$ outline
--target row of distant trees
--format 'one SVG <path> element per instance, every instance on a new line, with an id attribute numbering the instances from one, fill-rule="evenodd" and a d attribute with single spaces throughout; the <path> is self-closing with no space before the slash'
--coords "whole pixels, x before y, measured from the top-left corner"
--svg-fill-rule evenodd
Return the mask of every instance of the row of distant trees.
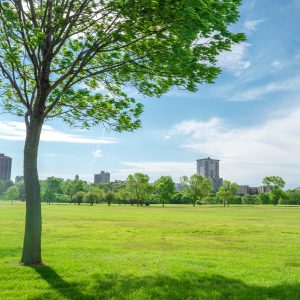
<path id="1" fill-rule="evenodd" d="M 300 205 L 300 191 L 291 190 L 289 191 L 283 191 L 285 183 L 282 178 L 275 176 L 271 176 L 264 178 L 263 183 L 269 187 L 270 193 L 261 193 L 257 195 L 237 195 L 238 185 L 226 180 L 217 192 L 213 192 L 211 181 L 198 174 L 190 176 L 183 176 L 180 184 L 184 187 L 184 191 L 176 191 L 174 183 L 171 176 L 162 176 L 153 183 L 149 183 L 149 175 L 141 173 L 136 173 L 128 176 L 126 182 L 122 183 L 106 183 L 90 184 L 81 180 L 66 180 L 55 177 L 50 177 L 45 180 L 40 180 L 42 201 L 49 204 L 53 202 L 62 203 L 74 203 L 79 205 L 82 203 L 87 203 L 91 205 L 105 202 L 109 205 L 113 203 L 137 205 L 148 205 L 161 203 L 163 207 L 166 203 L 175 204 L 192 204 L 193 206 L 207 204 L 221 204 L 225 205 L 236 204 L 279 204 Z M 10 200 L 25 200 L 25 194 L 24 183 L 20 182 L 15 184 L 10 181 L 0 181 L 0 198 Z"/>

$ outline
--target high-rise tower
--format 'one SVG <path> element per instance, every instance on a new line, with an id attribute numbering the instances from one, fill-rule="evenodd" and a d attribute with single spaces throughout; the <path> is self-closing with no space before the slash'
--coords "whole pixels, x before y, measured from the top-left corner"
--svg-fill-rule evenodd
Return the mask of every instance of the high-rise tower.
<path id="1" fill-rule="evenodd" d="M 212 185 L 214 190 L 216 192 L 223 183 L 223 179 L 219 177 L 219 160 L 213 159 L 212 160 L 209 156 L 208 158 L 200 159 L 197 160 L 197 174 L 199 174 L 206 178 L 210 179 L 212 181 Z"/>
<path id="2" fill-rule="evenodd" d="M 0 180 L 10 180 L 11 178 L 11 174 L 12 158 L 8 157 L 3 154 L 0 154 Z"/>

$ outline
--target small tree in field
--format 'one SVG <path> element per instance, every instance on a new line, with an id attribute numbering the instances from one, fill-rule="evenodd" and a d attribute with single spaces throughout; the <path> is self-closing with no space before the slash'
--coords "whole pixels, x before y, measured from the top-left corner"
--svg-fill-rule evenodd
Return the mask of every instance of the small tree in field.
<path id="1" fill-rule="evenodd" d="M 274 206 L 276 206 L 281 198 L 286 196 L 284 190 L 283 192 L 284 185 L 285 187 L 285 182 L 281 177 L 277 176 L 268 176 L 263 179 L 263 184 L 267 186 L 270 190 L 270 195 L 271 199 L 273 202 Z"/>
<path id="2" fill-rule="evenodd" d="M 82 203 L 85 197 L 85 195 L 86 193 L 81 191 L 79 192 L 78 192 L 72 196 L 72 200 L 73 202 L 78 204 L 79 206 Z"/>
<path id="3" fill-rule="evenodd" d="M 132 200 L 136 200 L 137 207 L 140 203 L 142 205 L 144 202 L 150 198 L 150 191 L 149 176 L 146 174 L 140 173 L 136 173 L 132 175 L 131 174 L 127 177 L 126 184 L 126 189 L 130 192 Z"/>
<path id="4" fill-rule="evenodd" d="M 97 192 L 93 191 L 89 191 L 85 193 L 84 198 L 85 202 L 89 203 L 92 207 L 94 203 L 97 203 L 97 201 L 99 198 L 99 194 Z"/>
<path id="5" fill-rule="evenodd" d="M 21 195 L 20 194 L 18 187 L 14 185 L 10 187 L 6 190 L 5 195 L 8 200 L 11 200 L 11 205 L 13 202 L 13 200 L 19 199 L 17 198 Z"/>
<path id="6" fill-rule="evenodd" d="M 26 197 L 26 217 L 22 261 L 26 265 L 41 264 L 41 235 L 42 229 L 40 189 L 37 166 L 37 160 L 40 137 L 44 122 L 59 117 L 72 126 L 78 126 L 86 128 L 102 124 L 118 131 L 132 131 L 140 126 L 139 117 L 142 111 L 142 106 L 126 94 L 126 88 L 130 87 L 147 96 L 159 96 L 169 91 L 171 87 L 178 86 L 194 92 L 198 84 L 212 83 L 221 71 L 216 65 L 216 58 L 220 52 L 230 49 L 233 44 L 244 40 L 244 35 L 230 32 L 229 27 L 239 19 L 238 7 L 242 1 L 206 0 L 201 1 L 173 0 L 160 1 L 140 0 L 48 0 L 1 0 L 0 5 L 0 92 L 2 105 L 6 111 L 23 118 L 26 126 L 26 134 L 24 150 L 24 177 Z"/>
<path id="7" fill-rule="evenodd" d="M 108 204 L 108 206 L 110 206 L 112 202 L 116 197 L 115 193 L 112 191 L 107 191 L 105 194 L 105 198 Z"/>
<path id="8" fill-rule="evenodd" d="M 208 197 L 212 190 L 212 184 L 210 179 L 205 178 L 199 174 L 195 174 L 189 177 L 184 175 L 181 179 L 182 184 L 185 186 L 184 192 L 189 196 L 191 197 L 194 208 L 197 200 L 201 201 L 204 197 Z"/>
<path id="9" fill-rule="evenodd" d="M 48 205 L 49 204 L 53 201 L 55 200 L 55 195 L 57 194 L 61 194 L 62 192 L 61 185 L 62 187 L 63 179 L 54 177 L 52 176 L 53 177 L 48 177 L 47 179 L 43 181 L 42 186 L 42 199 L 44 198 Z"/>
<path id="10" fill-rule="evenodd" d="M 125 188 L 120 189 L 117 193 L 116 197 L 118 200 L 120 206 L 122 202 L 125 203 L 130 200 L 131 196 L 130 192 Z"/>
<path id="11" fill-rule="evenodd" d="M 230 203 L 230 199 L 233 199 L 236 195 L 237 190 L 238 192 L 239 186 L 235 183 L 233 183 L 229 181 L 225 180 L 224 180 L 223 184 L 219 189 L 217 193 L 217 196 L 223 200 L 223 204 L 225 208 L 226 202 L 228 207 Z"/>
<path id="12" fill-rule="evenodd" d="M 163 206 L 164 207 L 165 202 L 168 203 L 170 202 L 175 192 L 175 185 L 173 181 L 171 176 L 162 176 L 157 180 L 155 181 L 154 186 L 155 193 L 157 194 L 159 199 Z"/>

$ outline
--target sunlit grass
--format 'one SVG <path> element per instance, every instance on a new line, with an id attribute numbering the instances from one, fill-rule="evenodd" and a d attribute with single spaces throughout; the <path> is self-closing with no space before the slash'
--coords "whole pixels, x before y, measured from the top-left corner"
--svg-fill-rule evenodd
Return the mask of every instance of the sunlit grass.
<path id="1" fill-rule="evenodd" d="M 168 206 L 164 208 L 159 206 L 151 207 L 112 206 L 98 205 L 94 206 L 56 205 L 43 205 L 43 257 L 45 266 L 36 268 L 23 267 L 18 264 L 21 255 L 24 221 L 24 204 L 0 202 L 0 299 L 300 299 L 300 208 L 296 207 L 249 206 L 215 207 Z"/>

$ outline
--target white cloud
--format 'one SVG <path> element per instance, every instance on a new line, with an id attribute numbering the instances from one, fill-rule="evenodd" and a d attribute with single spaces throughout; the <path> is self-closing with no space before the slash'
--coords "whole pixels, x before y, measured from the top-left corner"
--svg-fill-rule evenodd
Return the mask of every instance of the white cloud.
<path id="1" fill-rule="evenodd" d="M 92 154 L 93 158 L 98 158 L 103 156 L 103 152 L 99 149 L 92 151 Z"/>
<path id="2" fill-rule="evenodd" d="M 239 75 L 242 71 L 250 67 L 251 64 L 249 60 L 247 60 L 246 54 L 247 50 L 250 45 L 249 43 L 242 43 L 238 44 L 234 44 L 231 49 L 231 51 L 223 52 L 219 55 L 217 59 L 218 61 L 218 66 L 227 70 L 234 73 L 235 75 Z"/>
<path id="3" fill-rule="evenodd" d="M 254 88 L 252 88 L 236 94 L 230 99 L 233 101 L 248 101 L 260 99 L 264 96 L 275 92 L 281 92 L 285 91 L 289 92 L 294 91 L 299 91 L 300 89 L 300 76 L 296 77 L 289 78 L 284 80 L 271 83 L 261 86 Z"/>
<path id="4" fill-rule="evenodd" d="M 272 73 L 274 73 L 280 71 L 285 67 L 285 63 L 281 62 L 283 61 L 276 60 L 274 61 L 273 61 L 271 65 L 272 69 L 272 71 L 271 69 Z"/>
<path id="5" fill-rule="evenodd" d="M 221 160 L 221 174 L 224 178 L 235 181 L 241 184 L 260 184 L 263 177 L 269 175 L 278 175 L 284 177 L 289 183 L 291 187 L 300 185 L 300 158 L 299 154 L 300 144 L 300 106 L 292 111 L 288 112 L 283 116 L 270 119 L 263 124 L 250 127 L 234 128 L 223 122 L 210 120 L 206 123 L 209 130 L 205 132 L 205 122 L 196 122 L 195 120 L 185 121 L 175 125 L 171 131 L 182 137 L 180 138 L 185 141 L 180 146 L 197 154 L 197 157 L 210 156 Z"/>
<path id="6" fill-rule="evenodd" d="M 258 19 L 254 20 L 249 20 L 245 21 L 244 26 L 245 30 L 249 31 L 247 32 L 255 31 L 257 29 L 258 25 L 265 21 L 264 19 Z"/>
<path id="7" fill-rule="evenodd" d="M 199 134 L 202 137 L 207 137 L 212 136 L 216 134 L 222 129 L 223 123 L 221 119 L 216 117 L 213 117 L 213 118 L 206 122 L 199 121 L 195 120 L 186 120 L 174 125 L 172 129 L 168 132 L 170 136 L 174 136 L 180 134 L 185 135 L 189 135 L 195 138 L 199 138 Z"/>
<path id="8" fill-rule="evenodd" d="M 81 135 L 76 135 L 62 132 L 53 128 L 53 127 L 48 125 L 44 125 L 41 136 L 41 141 L 48 142 L 57 142 L 70 143 L 93 144 L 112 144 L 118 142 L 114 139 L 104 138 L 96 138 L 88 137 Z M 24 141 L 25 137 L 26 129 L 25 124 L 21 122 L 9 121 L 0 121 L 0 140 L 20 141 Z"/>

